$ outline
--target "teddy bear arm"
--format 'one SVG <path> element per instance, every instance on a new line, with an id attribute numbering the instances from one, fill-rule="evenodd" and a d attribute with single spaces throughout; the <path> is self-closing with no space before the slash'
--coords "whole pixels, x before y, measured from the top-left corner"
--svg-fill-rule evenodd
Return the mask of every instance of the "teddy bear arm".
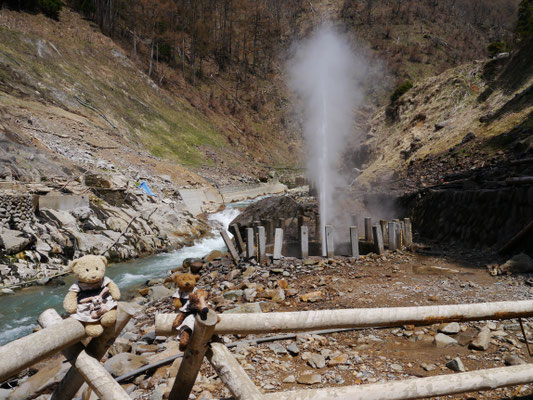
<path id="1" fill-rule="evenodd" d="M 183 304 L 182 303 L 180 299 L 178 298 L 173 298 L 173 304 L 176 309 L 177 309 L 181 308 Z"/>
<path id="2" fill-rule="evenodd" d="M 66 296 L 64 300 L 63 305 L 64 309 L 69 313 L 75 313 L 77 310 L 77 301 L 78 293 L 73 291 L 69 291 Z"/>
<path id="3" fill-rule="evenodd" d="M 109 288 L 109 292 L 111 296 L 114 300 L 119 300 L 120 298 L 120 290 L 116 284 L 112 281 L 106 286 Z"/>

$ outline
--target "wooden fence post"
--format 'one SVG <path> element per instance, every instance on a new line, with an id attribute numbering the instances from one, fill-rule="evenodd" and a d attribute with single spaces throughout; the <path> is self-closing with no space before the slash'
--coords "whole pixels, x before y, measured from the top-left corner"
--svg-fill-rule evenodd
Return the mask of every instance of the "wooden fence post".
<path id="1" fill-rule="evenodd" d="M 130 400 L 129 396 L 115 380 L 100 362 L 86 353 L 85 347 L 79 342 L 61 352 L 76 370 L 89 385 L 100 399 L 105 400 Z M 55 309 L 48 309 L 40 315 L 38 321 L 41 326 L 45 328 L 61 323 L 62 319 Z"/>
<path id="2" fill-rule="evenodd" d="M 98 337 L 91 340 L 85 350 L 88 354 L 98 360 L 103 357 L 116 338 L 124 328 L 134 314 L 136 310 L 131 304 L 123 302 L 119 302 L 118 307 L 117 320 L 114 326 L 108 328 Z M 79 389 L 84 385 L 84 377 L 72 366 L 67 373 L 55 388 L 50 400 L 69 400 L 74 398 Z"/>
<path id="3" fill-rule="evenodd" d="M 194 328 L 191 338 L 185 353 L 169 396 L 169 400 L 187 400 L 194 384 L 202 363 L 207 348 L 207 344 L 214 332 L 218 319 L 216 313 L 210 310 L 207 315 L 206 319 L 202 320 L 199 314 L 196 316 Z"/>
<path id="4" fill-rule="evenodd" d="M 232 232 L 235 237 L 236 242 L 238 249 L 238 250 L 241 255 L 245 253 L 245 245 L 241 234 L 240 229 L 238 224 L 232 224 L 231 227 Z"/>

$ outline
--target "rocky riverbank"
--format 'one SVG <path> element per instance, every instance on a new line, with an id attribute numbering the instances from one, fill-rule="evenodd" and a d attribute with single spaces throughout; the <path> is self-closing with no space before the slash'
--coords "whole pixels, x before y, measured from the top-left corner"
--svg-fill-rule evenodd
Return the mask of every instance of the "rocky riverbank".
<path id="1" fill-rule="evenodd" d="M 0 293 L 11 293 L 14 289 L 30 284 L 46 284 L 50 278 L 66 273 L 70 260 L 88 254 L 103 254 L 113 263 L 141 257 L 190 245 L 211 230 L 203 214 L 192 215 L 178 189 L 161 179 L 151 187 L 117 174 L 86 174 L 83 179 L 43 183 L 23 184 L 11 182 L 0 185 Z M 217 203 L 216 208 L 223 207 L 223 203 Z"/>
<path id="2" fill-rule="evenodd" d="M 492 260 L 481 253 L 461 253 L 453 249 L 442 249 L 442 256 L 430 256 L 400 251 L 379 256 L 371 254 L 357 261 L 342 256 L 331 259 L 312 258 L 305 260 L 286 258 L 278 266 L 247 263 L 235 266 L 226 254 L 216 252 L 204 257 L 199 286 L 210 291 L 212 304 L 217 312 L 246 312 L 295 311 L 360 307 L 380 307 L 449 304 L 528 299 L 531 295 L 530 283 L 533 274 L 492 277 L 483 266 Z M 514 320 L 425 325 L 331 333 L 308 333 L 257 343 L 258 337 L 226 335 L 221 338 L 262 392 L 362 384 L 443 374 L 522 363 L 529 359 L 519 324 Z M 132 301 L 139 309 L 104 360 L 106 368 L 116 377 L 141 367 L 180 353 L 175 338 L 157 337 L 154 332 L 154 318 L 156 313 L 173 311 L 170 297 L 174 290 L 173 284 L 154 279 Z M 42 400 L 47 399 L 56 381 L 66 372 L 68 362 L 58 356 L 39 365 L 11 382 L 17 389 L 8 389 L 3 385 L 3 396 L 12 399 L 30 398 L 29 393 L 36 391 Z M 164 399 L 173 383 L 181 358 L 177 358 L 174 362 L 143 372 L 121 383 L 133 399 Z M 193 390 L 194 399 L 228 398 L 230 394 L 211 367 L 205 361 Z M 527 395 L 533 392 L 531 384 L 518 387 L 475 393 L 475 399 L 510 398 L 514 394 Z M 533 323 L 525 318 L 526 334 L 530 335 Z M 464 394 L 448 398 L 465 399 Z"/>

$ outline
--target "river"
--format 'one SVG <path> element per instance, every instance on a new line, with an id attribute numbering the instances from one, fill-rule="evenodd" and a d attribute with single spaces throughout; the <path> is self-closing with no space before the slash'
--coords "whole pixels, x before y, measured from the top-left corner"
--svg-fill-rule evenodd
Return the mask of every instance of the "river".
<path id="1" fill-rule="evenodd" d="M 193 246 L 186 247 L 169 253 L 162 253 L 144 258 L 122 263 L 111 264 L 106 273 L 120 288 L 123 297 L 128 297 L 128 293 L 151 279 L 164 277 L 168 275 L 169 270 L 182 264 L 183 260 L 190 257 L 203 257 L 213 250 L 222 250 L 227 249 L 221 237 L 216 233 L 222 228 L 227 229 L 229 224 L 240 212 L 244 208 L 252 202 L 257 201 L 264 196 L 256 199 L 230 204 L 223 211 L 211 214 L 208 218 L 213 234 L 198 240 Z M 37 318 L 45 309 L 54 308 L 60 313 L 64 312 L 62 304 L 69 287 L 75 280 L 73 276 L 67 276 L 63 278 L 65 285 L 61 286 L 36 286 L 22 289 L 11 295 L 0 296 L 0 345 L 1 345 L 31 333 L 36 325 Z"/>

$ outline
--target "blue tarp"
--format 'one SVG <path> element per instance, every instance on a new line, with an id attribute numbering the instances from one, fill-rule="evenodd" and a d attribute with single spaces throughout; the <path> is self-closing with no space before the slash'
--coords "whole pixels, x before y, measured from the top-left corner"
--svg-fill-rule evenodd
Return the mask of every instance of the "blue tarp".
<path id="1" fill-rule="evenodd" d="M 140 183 L 138 187 L 144 192 L 149 195 L 157 197 L 150 189 L 146 181 L 144 181 Z"/>

